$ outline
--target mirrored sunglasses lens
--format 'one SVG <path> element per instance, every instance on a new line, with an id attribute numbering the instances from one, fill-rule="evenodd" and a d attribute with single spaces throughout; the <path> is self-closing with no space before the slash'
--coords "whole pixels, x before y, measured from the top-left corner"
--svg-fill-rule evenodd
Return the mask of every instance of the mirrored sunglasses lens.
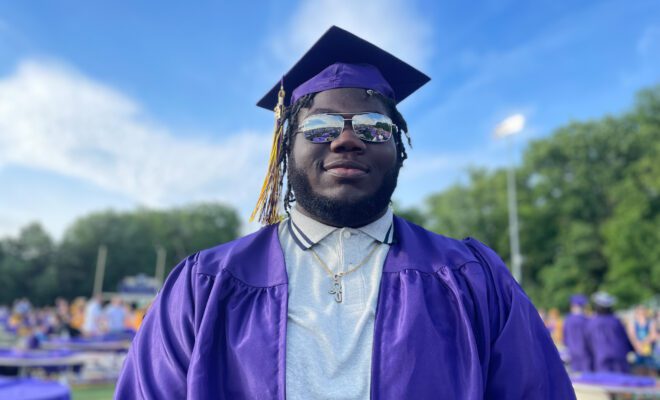
<path id="1" fill-rule="evenodd" d="M 394 126 L 390 118 L 384 115 L 375 113 L 368 113 L 353 116 L 353 128 L 355 132 L 361 140 L 372 142 L 386 142 L 391 138 L 394 128 Z"/>
<path id="2" fill-rule="evenodd" d="M 343 117 L 337 115 L 319 114 L 308 117 L 303 121 L 299 130 L 304 136 L 308 140 L 314 143 L 327 143 L 337 138 L 341 133 L 343 129 L 344 123 Z"/>

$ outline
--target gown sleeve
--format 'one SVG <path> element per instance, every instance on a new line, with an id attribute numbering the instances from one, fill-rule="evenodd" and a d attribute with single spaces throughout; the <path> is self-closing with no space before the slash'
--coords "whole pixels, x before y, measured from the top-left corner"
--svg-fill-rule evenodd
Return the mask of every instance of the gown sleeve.
<path id="1" fill-rule="evenodd" d="M 553 399 L 576 399 L 570 380 L 548 331 L 535 308 L 527 296 L 511 275 L 501 259 L 493 250 L 473 239 L 468 239 L 467 243 L 471 248 L 485 269 L 489 290 L 489 310 L 491 334 L 490 353 L 485 392 L 485 399 Z"/>
<path id="2" fill-rule="evenodd" d="M 140 399 L 186 399 L 186 377 L 191 354 L 194 344 L 194 312 L 193 277 L 196 254 L 183 261 L 173 269 L 160 292 L 149 309 L 137 334 L 134 339 L 122 369 L 115 391 L 115 399 L 127 400 Z"/>

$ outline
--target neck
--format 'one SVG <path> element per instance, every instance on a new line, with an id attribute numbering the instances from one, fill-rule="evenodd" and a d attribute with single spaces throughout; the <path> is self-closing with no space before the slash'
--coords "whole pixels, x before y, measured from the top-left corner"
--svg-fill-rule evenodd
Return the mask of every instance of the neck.
<path id="1" fill-rule="evenodd" d="M 371 216 L 366 216 L 366 218 L 358 219 L 360 218 L 355 218 L 351 221 L 347 223 L 343 221 L 322 216 L 316 214 L 308 210 L 300 204 L 296 204 L 297 210 L 304 215 L 309 217 L 317 221 L 326 225 L 340 228 L 344 227 L 357 228 L 367 225 L 377 220 L 383 216 L 387 211 L 387 206 L 383 210 L 376 214 Z"/>

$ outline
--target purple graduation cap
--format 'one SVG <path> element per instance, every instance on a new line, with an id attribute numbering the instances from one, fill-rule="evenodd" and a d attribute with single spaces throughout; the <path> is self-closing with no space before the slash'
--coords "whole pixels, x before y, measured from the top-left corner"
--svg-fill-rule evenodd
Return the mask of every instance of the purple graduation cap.
<path id="1" fill-rule="evenodd" d="M 588 302 L 588 300 L 585 295 L 581 294 L 575 294 L 570 297 L 570 304 L 584 307 Z"/>
<path id="2" fill-rule="evenodd" d="M 332 26 L 321 37 L 282 78 L 285 94 L 284 105 L 290 105 L 304 95 L 330 89 L 347 87 L 372 89 L 399 103 L 430 80 L 428 76 L 393 55 L 355 35 L 336 26 Z M 272 111 L 277 104 L 280 82 L 277 82 L 272 88 L 256 105 Z"/>
<path id="3" fill-rule="evenodd" d="M 592 299 L 595 304 L 602 307 L 608 308 L 613 307 L 616 302 L 616 300 L 613 296 L 606 292 L 596 292 L 593 296 L 592 294 Z"/>

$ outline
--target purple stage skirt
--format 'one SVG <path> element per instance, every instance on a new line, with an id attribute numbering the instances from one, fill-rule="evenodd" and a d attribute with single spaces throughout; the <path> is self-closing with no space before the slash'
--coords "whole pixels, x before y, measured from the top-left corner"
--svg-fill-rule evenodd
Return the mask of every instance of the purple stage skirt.
<path id="1" fill-rule="evenodd" d="M 0 399 L 25 400 L 71 400 L 70 389 L 63 385 L 57 382 L 26 378 L 6 378 L 0 377 Z"/>
<path id="2" fill-rule="evenodd" d="M 590 384 L 608 386 L 642 387 L 654 387 L 656 383 L 655 379 L 650 377 L 633 375 L 620 373 L 613 373 L 602 372 L 598 373 L 583 373 L 578 375 L 572 376 L 572 381 L 578 383 Z"/>

